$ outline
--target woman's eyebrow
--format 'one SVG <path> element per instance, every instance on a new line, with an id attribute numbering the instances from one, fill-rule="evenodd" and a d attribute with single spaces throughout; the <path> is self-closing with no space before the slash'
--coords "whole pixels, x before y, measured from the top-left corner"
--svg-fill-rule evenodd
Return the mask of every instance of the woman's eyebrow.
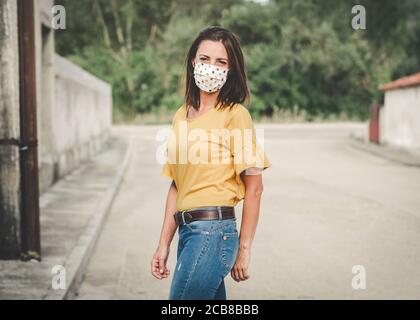
<path id="1" fill-rule="evenodd" d="M 218 58 L 215 60 L 223 60 L 227 61 L 227 59 L 225 58 Z M 203 56 L 209 58 L 210 58 L 210 57 L 204 54 L 200 54 L 198 55 Z"/>

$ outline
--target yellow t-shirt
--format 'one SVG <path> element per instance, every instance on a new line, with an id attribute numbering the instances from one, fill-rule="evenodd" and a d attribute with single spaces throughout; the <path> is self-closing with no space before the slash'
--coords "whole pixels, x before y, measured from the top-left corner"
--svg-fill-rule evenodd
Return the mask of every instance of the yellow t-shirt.
<path id="1" fill-rule="evenodd" d="M 166 161 L 160 174 L 174 180 L 178 190 L 176 207 L 178 211 L 201 206 L 235 206 L 245 196 L 245 186 L 239 174 L 247 168 L 254 167 L 265 169 L 271 166 L 264 150 L 258 142 L 250 113 L 243 105 L 237 104 L 230 108 L 217 109 L 218 105 L 195 118 L 187 119 L 187 109 L 184 103 L 176 112 L 173 118 L 171 130 L 166 147 Z"/>

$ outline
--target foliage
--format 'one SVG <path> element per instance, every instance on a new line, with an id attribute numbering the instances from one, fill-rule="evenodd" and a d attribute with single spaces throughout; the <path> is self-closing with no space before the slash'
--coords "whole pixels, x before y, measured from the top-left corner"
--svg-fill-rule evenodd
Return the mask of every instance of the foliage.
<path id="1" fill-rule="evenodd" d="M 394 78 L 417 72 L 420 68 L 420 29 L 419 25 L 420 5 L 418 0 L 384 1 L 362 0 L 358 2 L 366 7 L 367 19 L 367 30 L 352 30 L 351 25 L 351 2 L 343 0 L 274 0 L 263 4 L 251 1 L 233 0 L 198 1 L 178 0 L 149 1 L 145 0 L 57 0 L 56 4 L 65 5 L 67 13 L 67 31 L 57 31 L 56 38 L 57 51 L 99 77 L 111 83 L 113 87 L 114 108 L 123 114 L 130 115 L 176 109 L 182 102 L 184 90 L 184 64 L 187 51 L 192 41 L 201 29 L 210 25 L 221 25 L 233 31 L 239 36 L 246 60 L 246 69 L 252 96 L 250 109 L 255 117 L 271 115 L 279 111 L 304 113 L 308 120 L 345 114 L 348 118 L 367 119 L 370 103 L 381 98 L 377 86 Z"/>

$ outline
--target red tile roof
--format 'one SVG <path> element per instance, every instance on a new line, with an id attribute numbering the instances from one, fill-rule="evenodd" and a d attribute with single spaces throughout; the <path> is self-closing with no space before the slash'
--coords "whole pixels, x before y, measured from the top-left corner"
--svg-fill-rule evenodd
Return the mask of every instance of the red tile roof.
<path id="1" fill-rule="evenodd" d="M 416 86 L 420 86 L 420 72 L 418 73 L 404 77 L 380 86 L 379 87 L 380 90 L 385 91 L 403 88 Z"/>

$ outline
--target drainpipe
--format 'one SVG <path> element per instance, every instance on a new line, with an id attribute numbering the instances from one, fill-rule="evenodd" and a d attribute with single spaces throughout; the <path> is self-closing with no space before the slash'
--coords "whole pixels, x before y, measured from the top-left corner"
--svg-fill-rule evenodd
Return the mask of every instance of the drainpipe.
<path id="1" fill-rule="evenodd" d="M 37 136 L 36 73 L 35 47 L 34 0 L 18 0 L 19 51 L 20 83 L 20 149 L 21 183 L 21 258 L 24 260 L 34 259 L 41 260 L 40 231 L 39 206 L 39 184 Z"/>

